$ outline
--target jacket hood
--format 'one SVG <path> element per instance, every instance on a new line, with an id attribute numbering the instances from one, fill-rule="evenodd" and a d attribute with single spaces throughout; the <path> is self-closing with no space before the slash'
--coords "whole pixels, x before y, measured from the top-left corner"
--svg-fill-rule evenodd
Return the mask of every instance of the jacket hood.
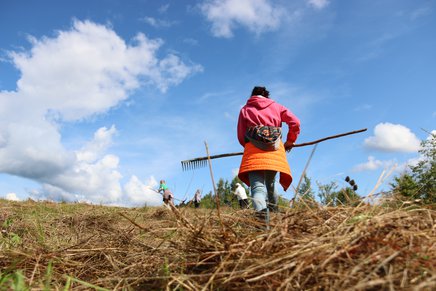
<path id="1" fill-rule="evenodd" d="M 247 104 L 248 106 L 252 106 L 259 109 L 262 109 L 267 107 L 274 103 L 274 100 L 261 96 L 252 96 L 248 99 Z"/>

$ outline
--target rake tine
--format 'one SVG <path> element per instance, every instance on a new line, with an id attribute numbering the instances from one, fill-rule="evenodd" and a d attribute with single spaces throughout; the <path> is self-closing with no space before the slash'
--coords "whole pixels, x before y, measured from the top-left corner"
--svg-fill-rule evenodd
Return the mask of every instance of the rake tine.
<path id="1" fill-rule="evenodd" d="M 207 160 L 203 157 L 199 158 L 198 158 L 190 160 L 181 161 L 182 169 L 184 171 L 193 170 L 207 166 Z"/>

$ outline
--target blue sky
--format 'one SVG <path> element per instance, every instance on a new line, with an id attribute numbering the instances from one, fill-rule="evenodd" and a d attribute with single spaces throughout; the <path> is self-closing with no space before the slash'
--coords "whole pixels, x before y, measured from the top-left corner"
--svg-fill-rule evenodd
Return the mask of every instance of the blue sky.
<path id="1" fill-rule="evenodd" d="M 291 1 L 245 0 L 163 1 L 19 1 L 0 0 L 0 196 L 12 199 L 46 199 L 129 206 L 148 204 L 160 205 L 160 198 L 153 191 L 164 178 L 178 199 L 191 198 L 199 187 L 205 194 L 213 189 L 208 168 L 200 168 L 194 171 L 183 171 L 180 161 L 205 155 L 205 140 L 212 154 L 243 151 L 236 138 L 237 115 L 255 85 L 265 85 L 275 100 L 289 108 L 301 121 L 300 143 L 347 131 L 368 128 L 367 132 L 319 144 L 308 169 L 308 175 L 314 184 L 335 181 L 340 187 L 345 185 L 344 178 L 348 175 L 358 182 L 360 195 L 365 196 L 372 192 L 379 178 L 390 172 L 377 191 L 387 187 L 390 180 L 419 159 L 419 142 L 435 129 L 436 113 L 436 1 L 365 1 L 305 0 Z M 239 166 L 241 156 L 212 160 L 214 178 L 232 180 Z M 294 148 L 288 156 L 296 187 L 312 148 Z M 280 187 L 278 192 L 288 198 L 294 195 L 291 188 L 285 193 Z"/>

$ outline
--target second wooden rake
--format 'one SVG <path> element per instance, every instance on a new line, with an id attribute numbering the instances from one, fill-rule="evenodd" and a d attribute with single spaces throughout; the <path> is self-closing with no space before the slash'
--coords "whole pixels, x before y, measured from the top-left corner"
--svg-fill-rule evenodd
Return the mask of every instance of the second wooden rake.
<path id="1" fill-rule="evenodd" d="M 235 156 L 239 155 L 243 155 L 243 152 L 238 152 L 234 153 L 229 153 L 210 156 L 200 157 L 188 160 L 181 161 L 183 171 L 184 170 L 188 170 L 195 169 L 201 167 L 205 167 L 209 158 L 212 159 Z M 313 141 L 298 144 L 294 144 L 293 148 L 294 147 L 301 147 L 316 144 L 327 140 L 341 137 L 345 136 L 359 133 L 363 132 L 367 130 L 367 128 L 357 130 L 330 136 Z"/>

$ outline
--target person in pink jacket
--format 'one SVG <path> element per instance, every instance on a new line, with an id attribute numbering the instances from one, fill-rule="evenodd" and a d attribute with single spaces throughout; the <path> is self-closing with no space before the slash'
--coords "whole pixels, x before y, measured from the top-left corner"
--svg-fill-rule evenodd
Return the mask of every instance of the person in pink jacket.
<path id="1" fill-rule="evenodd" d="M 269 98 L 269 91 L 264 87 L 254 87 L 251 97 L 247 101 L 246 105 L 241 109 L 238 122 L 237 131 L 239 143 L 244 147 L 247 141 L 245 135 L 248 128 L 259 125 L 263 125 L 281 127 L 283 122 L 289 126 L 289 130 L 286 141 L 284 145 L 287 150 L 291 148 L 300 132 L 300 121 L 292 112 L 282 105 Z"/>
<path id="2" fill-rule="evenodd" d="M 251 188 L 251 193 L 253 205 L 258 217 L 266 222 L 268 229 L 269 217 L 269 211 L 277 211 L 277 205 L 278 199 L 275 187 L 275 175 L 280 171 L 280 183 L 286 192 L 292 181 L 292 178 L 286 156 L 285 150 L 290 151 L 300 132 L 300 121 L 289 109 L 269 98 L 269 92 L 265 87 L 257 86 L 253 88 L 251 95 L 246 104 L 240 111 L 237 128 L 237 135 L 239 142 L 244 148 L 244 152 L 239 170 L 238 177 Z M 282 142 L 282 123 L 286 123 L 289 128 L 286 138 L 285 143 Z"/>

